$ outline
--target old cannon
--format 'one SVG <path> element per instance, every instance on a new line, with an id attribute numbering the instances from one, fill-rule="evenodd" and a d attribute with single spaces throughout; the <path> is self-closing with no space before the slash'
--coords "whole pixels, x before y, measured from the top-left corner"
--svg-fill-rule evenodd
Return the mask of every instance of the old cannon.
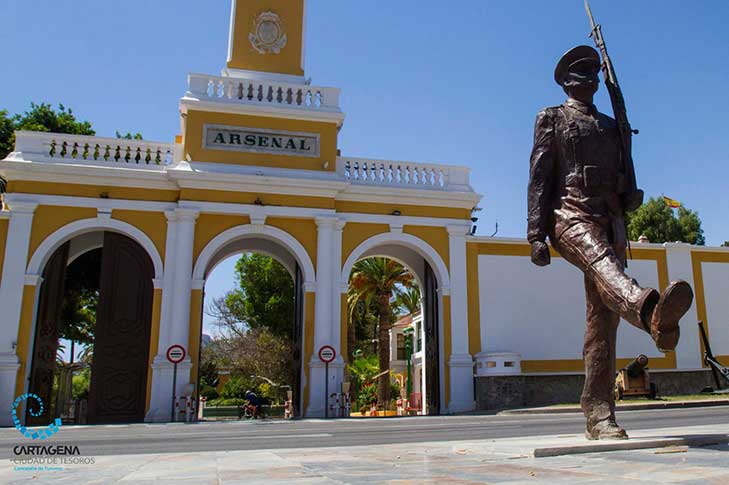
<path id="1" fill-rule="evenodd" d="M 622 400 L 625 396 L 642 397 L 647 397 L 652 400 L 656 398 L 657 393 L 657 389 L 654 383 L 650 382 L 650 378 L 649 371 L 647 367 L 649 360 L 647 356 L 641 354 L 626 366 L 619 370 L 615 383 L 615 396 L 616 400 Z"/>

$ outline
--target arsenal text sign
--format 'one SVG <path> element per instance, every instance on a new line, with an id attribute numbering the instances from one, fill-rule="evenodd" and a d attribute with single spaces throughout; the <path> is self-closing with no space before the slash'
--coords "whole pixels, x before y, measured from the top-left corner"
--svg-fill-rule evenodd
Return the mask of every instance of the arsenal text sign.
<path id="1" fill-rule="evenodd" d="M 204 125 L 203 148 L 209 149 L 287 155 L 307 157 L 319 157 L 320 151 L 318 134 L 298 132 L 281 131 L 216 125 Z"/>

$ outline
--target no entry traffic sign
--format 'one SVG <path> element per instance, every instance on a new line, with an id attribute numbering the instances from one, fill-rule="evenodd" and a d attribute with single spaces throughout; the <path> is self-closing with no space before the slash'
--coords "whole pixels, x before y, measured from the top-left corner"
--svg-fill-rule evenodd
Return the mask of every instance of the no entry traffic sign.
<path id="1" fill-rule="evenodd" d="M 174 364 L 177 364 L 183 361 L 186 355 L 185 349 L 180 345 L 175 344 L 171 346 L 167 349 L 166 356 L 169 361 Z"/>
<path id="2" fill-rule="evenodd" d="M 177 374 L 177 365 L 185 359 L 186 349 L 180 345 L 176 344 L 170 346 L 167 350 L 166 355 L 167 359 L 173 364 L 172 395 L 171 414 L 170 421 L 175 421 L 175 412 L 174 414 L 176 394 Z"/>
<path id="3" fill-rule="evenodd" d="M 328 345 L 323 345 L 319 350 L 318 354 L 319 358 L 325 365 L 325 396 L 324 400 L 325 414 L 325 418 L 328 418 L 328 409 L 329 405 L 328 401 L 329 369 L 329 364 L 334 361 L 336 355 L 336 351 L 332 346 Z"/>
<path id="4" fill-rule="evenodd" d="M 318 355 L 321 361 L 327 364 L 333 362 L 336 356 L 336 351 L 332 346 L 326 345 L 319 349 Z"/>

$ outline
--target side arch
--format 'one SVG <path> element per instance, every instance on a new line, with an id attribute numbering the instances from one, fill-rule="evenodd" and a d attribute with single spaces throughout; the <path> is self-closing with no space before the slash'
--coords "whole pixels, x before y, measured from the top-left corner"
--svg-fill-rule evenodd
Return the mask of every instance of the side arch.
<path id="1" fill-rule="evenodd" d="M 142 231 L 129 223 L 109 218 L 92 218 L 75 221 L 62 227 L 44 239 L 33 254 L 27 267 L 26 274 L 31 275 L 40 275 L 51 255 L 65 242 L 76 236 L 93 231 L 104 230 L 120 233 L 129 237 L 142 246 L 152 260 L 156 280 L 161 281 L 163 277 L 163 262 L 158 250 L 152 240 Z"/>
<path id="2" fill-rule="evenodd" d="M 348 287 L 350 273 L 354 264 L 370 250 L 383 245 L 398 245 L 406 247 L 418 253 L 428 262 L 436 276 L 439 289 L 444 296 L 450 294 L 450 280 L 448 270 L 444 262 L 436 250 L 425 241 L 413 235 L 409 234 L 392 232 L 375 235 L 364 241 L 351 252 L 343 266 L 340 279 L 341 287 L 344 288 Z"/>
<path id="3" fill-rule="evenodd" d="M 209 266 L 219 251 L 235 240 L 250 237 L 268 239 L 282 245 L 289 250 L 297 261 L 304 277 L 304 285 L 310 288 L 316 283 L 316 275 L 312 261 L 303 245 L 289 233 L 275 227 L 263 225 L 246 224 L 231 228 L 221 233 L 211 240 L 203 249 L 196 260 L 193 271 L 193 280 L 201 281 L 205 279 Z"/>

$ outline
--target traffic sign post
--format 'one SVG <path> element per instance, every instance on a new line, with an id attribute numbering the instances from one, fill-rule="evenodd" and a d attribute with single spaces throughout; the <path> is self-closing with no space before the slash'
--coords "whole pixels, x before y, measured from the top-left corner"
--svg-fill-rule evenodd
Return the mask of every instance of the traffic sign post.
<path id="1" fill-rule="evenodd" d="M 336 351 L 332 346 L 328 345 L 323 345 L 319 350 L 318 355 L 320 359 L 325 365 L 325 402 L 324 400 L 325 408 L 325 419 L 328 419 L 329 397 L 328 389 L 329 373 L 328 368 L 329 364 L 335 359 L 336 355 Z"/>
<path id="2" fill-rule="evenodd" d="M 173 380 L 171 406 L 171 421 L 175 422 L 175 411 L 176 389 L 177 369 L 177 365 L 185 359 L 186 351 L 181 345 L 174 344 L 168 348 L 166 354 L 167 359 L 173 364 Z"/>

